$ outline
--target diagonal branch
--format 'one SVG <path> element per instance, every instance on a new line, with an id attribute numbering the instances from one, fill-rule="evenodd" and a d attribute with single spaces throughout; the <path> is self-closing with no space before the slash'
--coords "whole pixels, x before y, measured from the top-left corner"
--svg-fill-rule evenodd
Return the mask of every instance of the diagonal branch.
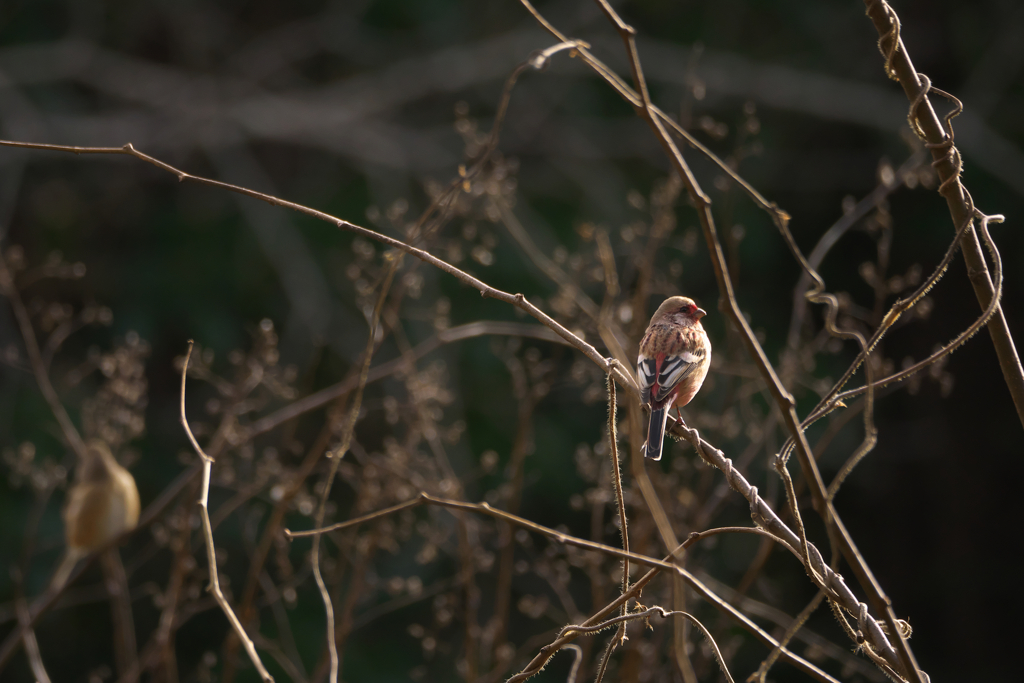
<path id="1" fill-rule="evenodd" d="M 60 427 L 65 439 L 79 461 L 86 459 L 86 446 L 51 383 L 31 320 L 17 289 L 13 274 L 7 265 L 6 260 L 0 252 L 0 294 L 8 297 L 14 312 L 36 382 Z"/>
<path id="2" fill-rule="evenodd" d="M 942 181 L 938 191 L 945 199 L 954 225 L 959 226 L 973 219 L 973 203 L 960 181 L 961 164 L 960 155 L 953 143 L 953 135 L 948 116 L 943 126 L 929 101 L 930 81 L 916 71 L 900 35 L 900 22 L 894 10 L 883 0 L 865 0 L 866 12 L 880 36 L 879 47 L 885 56 L 885 70 L 888 76 L 899 82 L 911 103 L 910 116 L 911 127 L 926 143 L 933 156 L 933 165 Z M 1024 426 L 1024 372 L 1003 312 L 997 301 L 995 313 L 987 322 L 987 327 L 997 354 L 1002 372 L 1021 422 Z M 995 297 L 996 292 L 987 268 L 977 232 L 971 226 L 963 241 L 963 253 L 972 285 L 981 308 L 986 310 Z"/>

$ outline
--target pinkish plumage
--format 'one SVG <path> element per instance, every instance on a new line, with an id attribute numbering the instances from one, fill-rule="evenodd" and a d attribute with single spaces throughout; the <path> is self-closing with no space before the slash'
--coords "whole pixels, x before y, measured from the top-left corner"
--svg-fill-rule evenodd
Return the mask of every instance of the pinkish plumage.
<path id="1" fill-rule="evenodd" d="M 711 345 L 700 321 L 706 313 L 687 297 L 676 296 L 668 299 L 657 309 L 640 344 L 637 371 L 642 401 L 650 406 L 651 410 L 646 455 L 657 461 L 661 458 L 664 433 L 669 411 L 674 407 L 678 409 L 690 402 L 703 383 L 710 365 Z"/>

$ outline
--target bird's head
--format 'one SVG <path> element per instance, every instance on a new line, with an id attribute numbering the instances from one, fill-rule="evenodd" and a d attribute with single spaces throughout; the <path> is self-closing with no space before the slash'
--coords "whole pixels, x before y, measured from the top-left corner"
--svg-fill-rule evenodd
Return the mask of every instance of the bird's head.
<path id="1" fill-rule="evenodd" d="M 694 301 L 688 297 L 678 296 L 673 296 L 663 302 L 659 307 L 652 318 L 651 323 L 662 320 L 675 321 L 684 324 L 692 324 L 698 321 L 706 315 L 706 311 L 696 305 Z"/>

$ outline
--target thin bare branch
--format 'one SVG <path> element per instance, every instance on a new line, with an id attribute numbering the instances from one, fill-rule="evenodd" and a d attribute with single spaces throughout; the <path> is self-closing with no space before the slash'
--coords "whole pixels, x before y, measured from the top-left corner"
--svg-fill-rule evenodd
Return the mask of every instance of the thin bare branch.
<path id="1" fill-rule="evenodd" d="M 639 619 L 647 619 L 656 614 L 664 618 L 675 616 L 681 616 L 687 619 L 697 626 L 705 636 L 722 671 L 729 683 L 733 683 L 733 679 L 729 671 L 719 648 L 710 633 L 699 620 L 689 613 L 680 611 L 666 611 L 663 607 L 654 606 L 645 610 L 624 614 L 604 621 L 592 626 L 574 625 L 566 625 L 559 633 L 559 638 L 577 634 L 584 635 L 591 635 L 608 628 L 618 623 L 622 624 Z"/>
<path id="2" fill-rule="evenodd" d="M 338 228 L 378 242 L 411 255 L 453 276 L 480 292 L 482 297 L 496 299 L 521 309 L 552 330 L 570 345 L 576 348 L 607 372 L 613 372 L 620 384 L 631 388 L 632 393 L 638 395 L 635 378 L 619 369 L 612 369 L 607 360 L 591 345 L 578 337 L 531 303 L 520 293 L 513 294 L 493 287 L 464 271 L 434 256 L 428 252 L 401 241 L 309 207 L 239 186 L 190 174 L 138 151 L 129 143 L 121 147 L 84 147 L 18 142 L 0 140 L 0 146 L 67 152 L 78 154 L 123 155 L 132 156 L 177 176 L 180 181 L 190 181 L 239 193 L 278 206 L 290 209 L 332 224 Z"/>
<path id="3" fill-rule="evenodd" d="M 354 398 L 350 403 L 348 416 L 341 430 L 341 443 L 330 456 L 330 466 L 322 488 L 316 519 L 318 526 L 322 526 L 326 511 L 327 502 L 340 463 L 349 448 L 361 408 L 363 391 L 365 387 L 374 348 L 377 328 L 384 302 L 389 294 L 390 286 L 399 263 L 397 257 L 390 264 L 374 310 L 363 357 L 359 380 Z M 331 666 L 329 679 L 331 683 L 337 683 L 340 672 L 335 632 L 335 623 L 332 602 L 321 572 L 319 551 L 321 540 L 321 534 L 314 534 L 311 562 L 313 566 L 314 574 L 327 613 L 327 642 Z"/>
<path id="4" fill-rule="evenodd" d="M 24 597 L 20 595 L 22 587 L 21 571 L 15 570 L 13 578 L 19 594 L 15 596 L 14 604 L 19 625 L 23 632 L 22 637 L 26 655 L 29 661 L 31 670 L 36 679 L 36 683 L 51 683 L 41 655 L 33 627 L 30 611 Z"/>
<path id="5" fill-rule="evenodd" d="M 0 293 L 10 300 L 26 350 L 35 380 L 57 422 L 68 445 L 76 455 L 79 462 L 83 461 L 87 456 L 85 444 L 52 385 L 47 369 L 47 364 L 43 359 L 31 319 L 22 301 L 13 276 L 2 253 L 0 253 Z"/>
<path id="6" fill-rule="evenodd" d="M 608 435 L 614 493 L 618 509 L 623 550 L 629 553 L 629 543 L 627 517 L 622 487 L 621 472 L 621 467 L 619 459 L 617 423 L 617 403 L 614 379 L 610 374 L 607 378 L 608 406 Z M 628 559 L 624 559 L 622 566 L 622 576 L 621 593 L 627 593 L 629 586 L 629 568 Z M 620 645 L 624 643 L 626 629 L 622 628 L 618 637 Z M 627 613 L 625 603 L 623 609 L 623 614 Z"/>
<path id="7" fill-rule="evenodd" d="M 180 420 L 195 451 L 201 458 L 203 466 L 202 484 L 199 502 L 209 570 L 209 589 L 237 635 L 244 645 L 250 658 L 263 680 L 268 683 L 273 683 L 274 679 L 265 668 L 255 648 L 253 641 L 249 638 L 222 591 L 220 586 L 214 541 L 208 510 L 208 499 L 213 459 L 204 452 L 192 432 L 187 420 L 185 408 L 185 394 L 188 363 L 194 345 L 190 339 L 182 370 L 180 405 Z"/>

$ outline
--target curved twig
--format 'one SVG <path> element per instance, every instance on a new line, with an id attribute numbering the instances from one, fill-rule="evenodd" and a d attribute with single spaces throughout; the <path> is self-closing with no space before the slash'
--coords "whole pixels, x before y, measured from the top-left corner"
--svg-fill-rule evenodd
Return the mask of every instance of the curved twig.
<path id="1" fill-rule="evenodd" d="M 193 346 L 193 342 L 189 339 L 188 348 L 182 368 L 180 403 L 180 420 L 194 450 L 200 457 L 203 465 L 202 476 L 202 484 L 199 501 L 209 572 L 209 589 L 237 635 L 242 642 L 250 658 L 263 680 L 268 683 L 273 683 L 273 678 L 262 663 L 253 643 L 221 590 L 214 542 L 208 509 L 208 500 L 213 459 L 204 452 L 193 434 L 186 417 L 185 400 L 187 369 Z"/>
<path id="2" fill-rule="evenodd" d="M 618 623 L 624 623 L 639 619 L 647 619 L 651 616 L 657 614 L 664 618 L 675 616 L 683 616 L 699 628 L 707 640 L 722 671 L 729 683 L 733 683 L 733 679 L 716 642 L 710 633 L 696 617 L 684 611 L 666 611 L 662 606 L 653 606 L 645 610 L 637 612 L 631 612 L 612 618 L 591 626 L 569 624 L 559 632 L 558 638 L 562 638 L 572 634 L 591 635 L 606 629 Z"/>

